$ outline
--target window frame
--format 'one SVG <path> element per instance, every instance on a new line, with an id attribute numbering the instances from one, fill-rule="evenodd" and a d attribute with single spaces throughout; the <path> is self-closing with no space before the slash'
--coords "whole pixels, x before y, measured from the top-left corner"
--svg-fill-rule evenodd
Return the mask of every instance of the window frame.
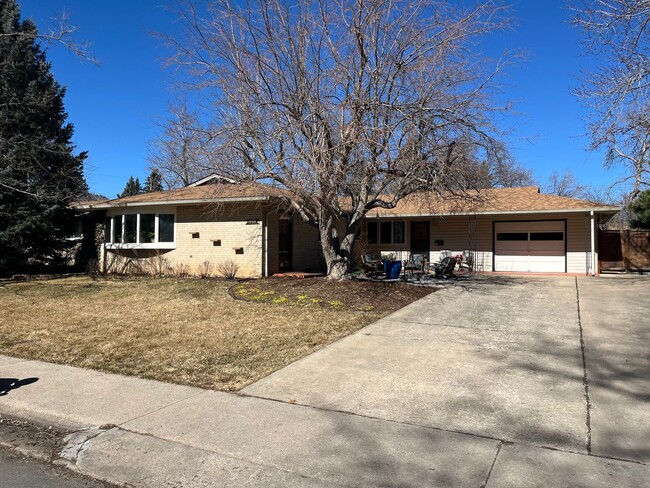
<path id="1" fill-rule="evenodd" d="M 142 208 L 137 210 L 121 212 L 117 211 L 106 214 L 106 219 L 110 221 L 110 230 L 108 233 L 110 237 L 110 242 L 105 242 L 103 246 L 107 249 L 175 249 L 176 247 L 177 216 L 176 209 L 164 209 Z M 159 229 L 160 221 L 159 216 L 163 214 L 166 215 L 173 215 L 173 240 L 170 242 L 159 242 Z M 141 242 L 141 215 L 151 215 L 154 214 L 154 238 L 153 242 Z M 124 242 L 126 235 L 126 222 L 127 216 L 135 216 L 136 220 L 135 235 L 135 242 Z M 115 222 L 119 220 L 120 223 L 121 235 L 116 237 L 115 233 L 118 226 Z"/>
<path id="2" fill-rule="evenodd" d="M 368 221 L 366 224 L 366 244 L 371 245 L 387 245 L 389 246 L 402 245 L 406 244 L 406 221 L 401 219 L 397 219 L 393 220 L 378 220 Z M 400 242 L 395 240 L 397 235 L 396 228 L 398 224 L 401 228 L 401 232 L 399 234 L 401 238 Z M 389 234 L 388 240 L 384 240 L 384 237 Z M 371 225 L 373 230 L 371 232 Z M 383 232 L 387 230 L 390 232 Z M 388 230 L 386 226 L 389 226 Z"/>

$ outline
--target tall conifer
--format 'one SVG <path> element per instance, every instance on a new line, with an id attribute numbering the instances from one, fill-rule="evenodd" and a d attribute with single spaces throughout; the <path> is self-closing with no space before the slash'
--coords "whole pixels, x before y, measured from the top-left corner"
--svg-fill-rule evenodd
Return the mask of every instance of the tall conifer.
<path id="1" fill-rule="evenodd" d="M 67 242 L 65 238 L 71 235 L 75 227 L 74 213 L 69 207 L 70 202 L 88 190 L 83 175 L 83 162 L 86 157 L 85 151 L 74 155 L 75 148 L 71 141 L 74 126 L 68 123 L 63 101 L 65 90 L 52 76 L 44 51 L 38 43 L 38 33 L 35 25 L 29 20 L 21 21 L 19 9 L 15 0 L 0 0 L 0 273 L 33 270 L 61 261 Z"/>

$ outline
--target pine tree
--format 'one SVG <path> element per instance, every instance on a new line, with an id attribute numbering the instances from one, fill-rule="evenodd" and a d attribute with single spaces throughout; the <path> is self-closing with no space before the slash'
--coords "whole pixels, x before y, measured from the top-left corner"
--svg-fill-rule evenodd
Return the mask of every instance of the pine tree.
<path id="1" fill-rule="evenodd" d="M 66 237 L 72 234 L 75 226 L 74 212 L 68 207 L 87 187 L 83 175 L 83 163 L 87 153 L 74 154 L 75 148 L 71 141 L 73 126 L 68 123 L 63 101 L 66 90 L 54 80 L 44 52 L 37 42 L 38 31 L 30 20 L 21 21 L 19 9 L 15 0 L 0 0 L 0 273 L 35 270 L 46 265 L 53 265 L 63 260 L 63 252 L 67 246 Z"/>
<path id="2" fill-rule="evenodd" d="M 145 193 L 163 191 L 162 176 L 158 170 L 153 169 L 145 181 L 144 190 Z"/>
<path id="3" fill-rule="evenodd" d="M 118 198 L 122 198 L 124 197 L 138 195 L 144 192 L 143 191 L 138 177 L 134 179 L 132 175 L 127 182 L 123 191 L 121 194 L 118 194 Z"/>
<path id="4" fill-rule="evenodd" d="M 630 227 L 634 229 L 650 229 L 650 190 L 645 190 L 638 195 L 638 197 L 628 206 L 631 212 Z"/>

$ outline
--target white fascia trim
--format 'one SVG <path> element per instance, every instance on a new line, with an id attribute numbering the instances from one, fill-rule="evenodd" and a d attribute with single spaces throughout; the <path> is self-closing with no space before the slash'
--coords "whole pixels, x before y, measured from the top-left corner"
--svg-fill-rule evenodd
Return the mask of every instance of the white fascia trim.
<path id="1" fill-rule="evenodd" d="M 513 211 L 505 211 L 493 212 L 489 211 L 483 212 L 456 212 L 452 213 L 408 214 L 374 215 L 367 215 L 364 217 L 368 219 L 383 218 L 410 218 L 433 217 L 462 216 L 489 215 L 523 215 L 538 214 L 542 215 L 549 214 L 576 213 L 587 213 L 592 212 L 615 213 L 620 212 L 623 208 L 589 208 L 587 209 L 539 210 Z M 375 210 L 374 208 L 371 212 Z"/>
<path id="2" fill-rule="evenodd" d="M 118 203 L 103 203 L 94 205 L 90 204 L 76 207 L 78 209 L 105 209 L 114 208 L 137 207 L 157 206 L 180 205 L 203 203 L 253 202 L 260 201 L 266 201 L 270 199 L 267 195 L 263 197 L 236 197 L 226 198 L 204 199 L 171 200 L 165 201 L 150 201 L 140 202 Z"/>
<path id="3" fill-rule="evenodd" d="M 194 182 L 186 186 L 189 187 L 193 187 L 200 186 L 208 182 L 216 179 L 225 181 L 226 182 L 234 184 L 238 182 L 231 178 L 226 177 L 215 173 L 212 174 Z"/>
<path id="4" fill-rule="evenodd" d="M 106 249 L 113 250 L 126 249 L 130 250 L 135 249 L 149 249 L 158 250 L 156 249 L 165 250 L 171 250 L 176 248 L 176 242 L 160 242 L 158 243 L 107 243 L 104 245 Z"/>

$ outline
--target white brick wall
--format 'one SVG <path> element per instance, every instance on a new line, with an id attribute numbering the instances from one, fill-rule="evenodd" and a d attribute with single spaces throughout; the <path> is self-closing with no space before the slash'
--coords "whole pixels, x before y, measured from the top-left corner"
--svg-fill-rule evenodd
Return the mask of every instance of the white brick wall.
<path id="1" fill-rule="evenodd" d="M 138 265 L 151 266 L 157 263 L 142 263 L 143 260 L 157 261 L 150 256 L 157 254 L 165 259 L 172 268 L 186 267 L 191 274 L 198 274 L 204 262 L 211 263 L 213 274 L 218 274 L 215 266 L 226 261 L 233 261 L 239 268 L 237 276 L 246 277 L 257 277 L 263 274 L 263 210 L 259 204 L 214 206 L 204 205 L 179 206 L 175 211 L 176 217 L 175 236 L 176 246 L 174 250 L 165 251 L 133 250 L 107 251 L 106 272 L 119 271 L 130 260 Z M 170 212 L 169 208 L 157 207 L 155 212 Z M 152 210 L 143 208 L 132 210 L 144 213 Z M 237 254 L 235 249 L 243 249 L 243 254 Z M 118 214 L 120 210 L 112 210 L 110 214 Z M 219 246 L 214 245 L 215 241 L 221 241 Z M 198 232 L 199 238 L 191 237 Z"/>

